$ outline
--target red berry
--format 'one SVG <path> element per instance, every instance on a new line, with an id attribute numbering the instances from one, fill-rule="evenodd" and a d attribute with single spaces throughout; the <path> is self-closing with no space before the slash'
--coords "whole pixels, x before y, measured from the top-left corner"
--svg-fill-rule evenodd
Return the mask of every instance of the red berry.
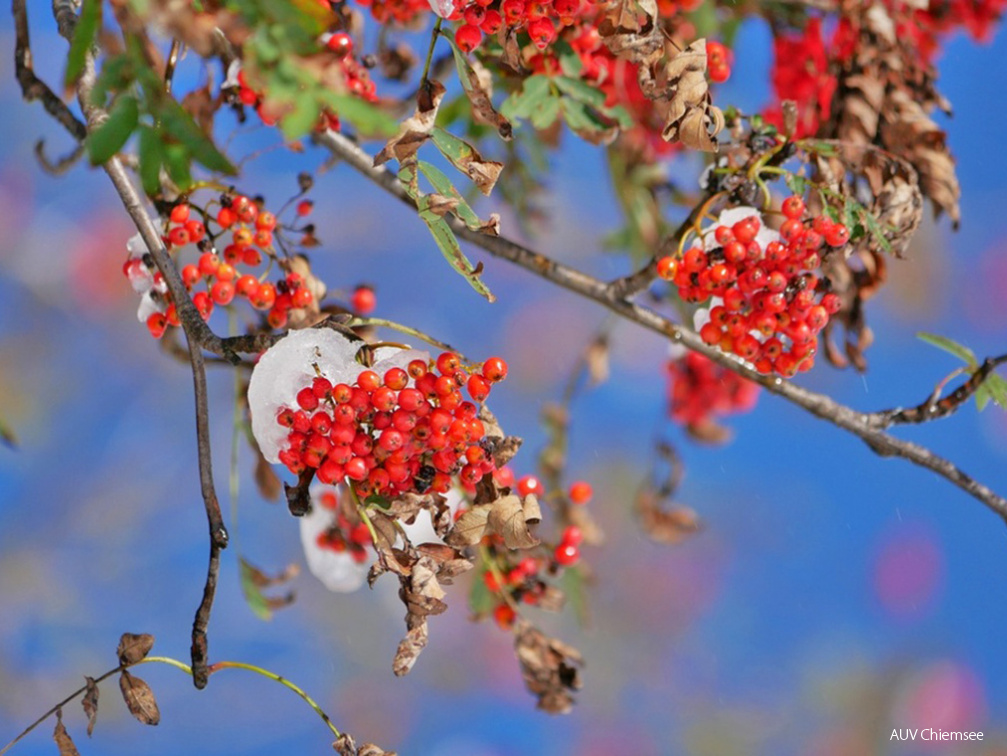
<path id="1" fill-rule="evenodd" d="M 493 615 L 496 622 L 501 629 L 510 629 L 513 624 L 516 617 L 516 613 L 514 609 L 507 604 L 499 604 L 494 610 Z"/>
<path id="2" fill-rule="evenodd" d="M 296 399 L 298 406 L 307 411 L 315 410 L 319 405 L 318 397 L 316 396 L 311 387 L 305 387 L 298 392 Z"/>
<path id="3" fill-rule="evenodd" d="M 307 307 L 313 302 L 313 295 L 307 288 L 301 287 L 295 291 L 292 297 L 292 306 L 299 309 L 302 308 Z"/>
<path id="4" fill-rule="evenodd" d="M 351 298 L 351 305 L 353 310 L 361 314 L 366 315 L 374 311 L 376 304 L 376 298 L 374 290 L 368 286 L 358 286 L 354 291 Z"/>
<path id="5" fill-rule="evenodd" d="M 519 494 L 523 497 L 532 494 L 539 496 L 543 493 L 542 484 L 536 476 L 528 475 L 519 480 L 517 486 Z"/>
<path id="6" fill-rule="evenodd" d="M 218 224 L 224 229 L 230 228 L 237 220 L 237 215 L 234 210 L 229 207 L 222 207 L 218 213 L 216 219 Z"/>
<path id="7" fill-rule="evenodd" d="M 469 394 L 475 402 L 484 402 L 490 393 L 491 387 L 489 382 L 483 377 L 479 375 L 471 375 L 468 379 L 466 387 Z"/>
<path id="8" fill-rule="evenodd" d="M 235 293 L 235 286 L 229 281 L 217 281 L 211 289 L 211 297 L 214 303 L 223 306 L 230 304 L 234 297 Z"/>
<path id="9" fill-rule="evenodd" d="M 298 203 L 296 210 L 297 215 L 301 217 L 306 216 L 310 214 L 313 208 L 313 202 L 310 200 L 303 200 Z"/>
<path id="10" fill-rule="evenodd" d="M 170 213 L 170 221 L 177 224 L 184 224 L 189 218 L 190 212 L 190 208 L 188 204 L 183 202 L 173 207 Z"/>
<path id="11" fill-rule="evenodd" d="M 678 272 L 679 267 L 679 263 L 677 259 L 671 256 L 667 256 L 659 259 L 656 266 L 658 276 L 663 279 L 670 281 L 674 280 Z"/>
<path id="12" fill-rule="evenodd" d="M 165 315 L 161 313 L 155 312 L 148 317 L 146 323 L 151 336 L 157 339 L 161 338 L 167 327 L 167 320 Z"/>
<path id="13" fill-rule="evenodd" d="M 785 198 L 782 204 L 781 209 L 784 216 L 790 219 L 799 219 L 803 214 L 805 209 L 805 205 L 801 197 L 795 195 Z"/>
<path id="14" fill-rule="evenodd" d="M 326 46 L 340 58 L 345 58 L 353 51 L 353 41 L 351 36 L 344 32 L 333 33 L 326 43 Z"/>
<path id="15" fill-rule="evenodd" d="M 578 562 L 580 555 L 578 546 L 565 542 L 556 547 L 554 554 L 554 559 L 556 563 L 562 566 L 570 566 Z"/>
<path id="16" fill-rule="evenodd" d="M 584 481 L 576 481 L 570 486 L 569 493 L 570 500 L 575 504 L 585 504 L 593 497 L 593 490 L 590 484 Z"/>
<path id="17" fill-rule="evenodd" d="M 482 374 L 484 378 L 493 383 L 501 381 L 505 379 L 508 373 L 508 365 L 504 359 L 497 357 L 491 357 L 483 363 Z"/>
<path id="18" fill-rule="evenodd" d="M 482 32 L 478 26 L 467 23 L 459 27 L 455 34 L 455 39 L 456 43 L 461 50 L 466 53 L 471 52 L 478 47 L 482 39 Z"/>

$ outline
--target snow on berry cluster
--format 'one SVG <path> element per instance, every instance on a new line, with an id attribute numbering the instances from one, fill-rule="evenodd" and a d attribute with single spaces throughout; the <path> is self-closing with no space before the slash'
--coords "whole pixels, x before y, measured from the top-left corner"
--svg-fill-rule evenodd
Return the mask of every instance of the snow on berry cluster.
<path id="1" fill-rule="evenodd" d="M 696 321 L 702 341 L 753 364 L 758 371 L 790 377 L 813 366 L 818 334 L 842 305 L 837 295 L 829 292 L 830 283 L 818 274 L 827 247 L 841 247 L 850 239 L 847 227 L 822 216 L 803 222 L 804 202 L 797 196 L 786 199 L 782 209 L 786 219 L 778 232 L 763 226 L 759 212 L 750 206 L 724 210 L 715 226 L 702 234 L 703 245 L 690 248 L 680 257 L 665 257 L 658 261 L 658 275 L 674 283 L 683 301 L 711 304 Z"/>
<path id="2" fill-rule="evenodd" d="M 484 440 L 485 428 L 477 406 L 489 396 L 493 384 L 506 378 L 507 364 L 499 358 L 490 358 L 479 369 L 464 365 L 456 354 L 447 351 L 433 361 L 426 352 L 386 347 L 373 349 L 330 330 L 309 329 L 290 333 L 262 356 L 254 370 L 248 392 L 254 434 L 267 461 L 283 463 L 294 475 L 312 469 L 318 482 L 336 484 L 347 481 L 360 498 L 374 494 L 393 498 L 409 493 L 448 492 L 456 475 L 463 486 L 472 487 L 486 473 L 495 471 L 495 462 Z M 361 346 L 374 357 L 369 368 L 356 359 Z M 463 386 L 473 401 L 463 399 Z"/>

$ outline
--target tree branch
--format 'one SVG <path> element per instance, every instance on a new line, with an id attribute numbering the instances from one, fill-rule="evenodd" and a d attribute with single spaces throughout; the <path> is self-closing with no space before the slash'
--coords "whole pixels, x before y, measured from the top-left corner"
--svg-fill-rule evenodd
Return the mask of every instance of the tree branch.
<path id="1" fill-rule="evenodd" d="M 884 433 L 887 420 L 883 415 L 860 412 L 837 402 L 828 396 L 807 390 L 779 377 L 763 375 L 739 360 L 705 344 L 697 333 L 673 322 L 655 311 L 614 295 L 608 284 L 594 277 L 560 263 L 504 237 L 487 235 L 470 229 L 454 217 L 447 216 L 452 228 L 457 235 L 491 254 L 526 269 L 538 276 L 600 304 L 621 316 L 707 357 L 718 364 L 752 381 L 812 414 L 858 436 L 879 455 L 903 458 L 928 469 L 950 481 L 1007 520 L 1007 500 L 963 472 L 952 463 L 923 446 Z M 396 176 L 383 168 L 375 168 L 371 157 L 346 136 L 330 131 L 313 138 L 383 189 L 411 207 L 416 206 Z"/>
<path id="2" fill-rule="evenodd" d="M 1007 354 L 994 358 L 987 358 L 969 377 L 962 385 L 943 399 L 939 399 L 939 391 L 917 406 L 906 409 L 901 408 L 874 413 L 870 417 L 876 419 L 886 428 L 894 424 L 918 424 L 949 416 L 972 397 L 981 385 L 999 365 L 1007 363 Z"/>

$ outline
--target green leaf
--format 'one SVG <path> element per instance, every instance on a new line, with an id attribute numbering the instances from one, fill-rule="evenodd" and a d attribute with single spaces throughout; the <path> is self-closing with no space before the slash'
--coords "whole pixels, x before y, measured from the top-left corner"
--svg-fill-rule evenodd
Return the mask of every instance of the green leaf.
<path id="1" fill-rule="evenodd" d="M 106 121 L 87 136 L 87 148 L 91 162 L 96 165 L 103 164 L 113 157 L 126 143 L 138 124 L 139 108 L 137 99 L 131 94 L 124 94 L 116 99 Z"/>
<path id="2" fill-rule="evenodd" d="M 990 373 L 984 381 L 978 388 L 975 394 L 978 409 L 982 411 L 991 399 L 1000 409 L 1007 409 L 1007 380 L 1000 375 L 995 373 Z"/>
<path id="3" fill-rule="evenodd" d="M 418 208 L 420 217 L 426 224 L 442 253 L 452 267 L 466 279 L 472 288 L 491 302 L 495 301 L 495 297 L 480 279 L 479 275 L 461 249 L 453 230 L 444 218 L 437 215 L 429 210 L 429 200 L 425 196 L 418 199 Z"/>
<path id="4" fill-rule="evenodd" d="M 562 103 L 564 118 L 571 129 L 584 138 L 595 141 L 604 137 L 607 132 L 613 132 L 614 126 L 601 118 L 594 109 L 584 102 L 568 99 L 563 99 Z"/>
<path id="5" fill-rule="evenodd" d="M 169 176 L 182 192 L 186 190 L 192 185 L 192 179 L 190 167 L 190 156 L 184 145 L 176 144 L 165 145 L 165 152 L 164 163 Z"/>
<path id="6" fill-rule="evenodd" d="M 190 114 L 186 111 L 174 99 L 167 99 L 157 115 L 166 133 L 181 143 L 188 155 L 210 170 L 234 176 L 237 171 L 227 158 L 218 150 L 211 140 L 195 122 Z"/>
<path id="7" fill-rule="evenodd" d="M 583 63 L 580 55 L 575 52 L 570 44 L 565 39 L 557 39 L 552 45 L 552 50 L 554 54 L 558 56 L 561 69 L 565 75 L 579 81 L 583 68 Z"/>
<path id="8" fill-rule="evenodd" d="M 445 157 L 461 172 L 468 177 L 475 183 L 482 193 L 489 196 L 503 166 L 495 161 L 485 160 L 477 150 L 467 142 L 441 128 L 434 127 L 430 135 L 433 142 Z"/>
<path id="9" fill-rule="evenodd" d="M 418 161 L 419 169 L 430 182 L 436 192 L 444 196 L 456 199 L 460 202 L 453 212 L 471 229 L 477 230 L 484 225 L 482 221 L 446 175 L 435 166 L 425 161 Z"/>
<path id="10" fill-rule="evenodd" d="M 973 371 L 979 366 L 975 355 L 972 350 L 946 337 L 924 332 L 918 332 L 916 337 L 957 357 L 968 365 Z"/>
<path id="11" fill-rule="evenodd" d="M 545 100 L 532 114 L 530 120 L 531 124 L 537 129 L 545 129 L 552 125 L 560 115 L 561 105 L 561 99 L 552 97 Z"/>
<path id="12" fill-rule="evenodd" d="M 521 91 L 513 93 L 501 106 L 500 111 L 502 115 L 510 120 L 519 119 L 528 119 L 535 110 L 548 98 L 552 97 L 552 88 L 551 79 L 545 75 L 535 74 L 525 80 Z"/>
<path id="13" fill-rule="evenodd" d="M 875 239 L 885 252 L 890 253 L 893 251 L 890 243 L 884 234 L 884 230 L 882 229 L 874 215 L 864 208 L 862 215 L 864 223 L 874 239 Z"/>
<path id="14" fill-rule="evenodd" d="M 255 582 L 254 577 L 257 570 L 243 557 L 239 556 L 240 574 L 240 582 L 243 594 L 249 607 L 256 616 L 263 620 L 270 620 L 272 616 L 272 611 L 267 599 Z"/>
<path id="15" fill-rule="evenodd" d="M 296 139 L 311 131 L 318 122 L 320 111 L 319 104 L 310 93 L 303 93 L 293 99 L 293 108 L 283 116 L 280 123 L 282 131 L 287 139 Z"/>
<path id="16" fill-rule="evenodd" d="M 326 101 L 341 120 L 351 123 L 361 135 L 371 137 L 390 137 L 396 134 L 398 130 L 398 124 L 389 114 L 370 103 L 358 97 L 329 92 L 326 96 Z"/>
<path id="17" fill-rule="evenodd" d="M 65 77 L 65 84 L 68 88 L 75 83 L 83 71 L 86 58 L 93 44 L 102 20 L 102 0 L 83 0 L 81 11 L 76 26 L 68 55 Z"/>
<path id="18" fill-rule="evenodd" d="M 590 105 L 599 110 L 605 107 L 606 96 L 604 93 L 588 84 L 582 80 L 571 78 L 567 76 L 557 76 L 552 79 L 558 88 L 563 92 L 578 101 Z"/>
<path id="19" fill-rule="evenodd" d="M 497 602 L 492 592 L 488 588 L 484 579 L 485 569 L 473 575 L 472 582 L 469 594 L 469 608 L 473 615 L 480 616 L 485 616 L 490 614 L 493 610 Z"/>
<path id="20" fill-rule="evenodd" d="M 141 126 L 139 132 L 139 148 L 138 152 L 139 164 L 139 172 L 143 189 L 148 196 L 155 196 L 161 191 L 160 174 L 160 169 L 164 161 L 164 149 L 159 133 L 151 127 Z"/>

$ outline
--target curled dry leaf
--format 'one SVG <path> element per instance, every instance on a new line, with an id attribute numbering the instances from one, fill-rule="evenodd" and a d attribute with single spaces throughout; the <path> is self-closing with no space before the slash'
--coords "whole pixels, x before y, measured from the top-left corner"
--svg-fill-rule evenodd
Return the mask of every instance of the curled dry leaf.
<path id="1" fill-rule="evenodd" d="M 85 677 L 86 685 L 86 691 L 82 701 L 84 712 L 88 719 L 87 732 L 89 738 L 92 734 L 96 721 L 98 710 L 99 689 L 93 678 L 89 677 Z"/>
<path id="2" fill-rule="evenodd" d="M 79 756 L 79 752 L 62 722 L 62 713 L 61 708 L 56 708 L 56 714 L 57 722 L 52 736 L 58 747 L 60 756 Z"/>
<path id="3" fill-rule="evenodd" d="M 430 136 L 435 124 L 437 112 L 445 93 L 445 87 L 438 82 L 427 80 L 427 87 L 421 88 L 418 98 L 417 108 L 414 114 L 401 123 L 399 132 L 390 139 L 374 159 L 374 165 L 378 166 L 393 158 L 401 165 L 415 163 L 417 150 Z"/>
<path id="4" fill-rule="evenodd" d="M 125 665 L 130 664 L 134 664 L 145 658 L 152 648 L 155 641 L 154 636 L 146 633 L 140 634 L 124 633 L 120 639 L 117 650 L 117 654 L 120 664 Z"/>
<path id="5" fill-rule="evenodd" d="M 353 738 L 344 732 L 337 740 L 333 742 L 333 749 L 341 756 L 397 756 L 396 752 L 389 752 L 384 750 L 373 744 L 368 743 L 363 745 L 358 749 Z"/>
<path id="6" fill-rule="evenodd" d="M 123 698 L 131 714 L 141 723 L 149 725 L 157 725 L 160 720 L 160 714 L 155 697 L 149 685 L 143 680 L 124 670 L 121 674 L 119 682 Z"/>
<path id="7" fill-rule="evenodd" d="M 864 303 L 880 289 L 887 277 L 887 266 L 883 255 L 870 250 L 857 250 L 846 260 L 834 255 L 826 261 L 825 271 L 832 283 L 834 293 L 839 296 L 842 306 L 839 312 L 832 317 L 822 332 L 823 345 L 827 359 L 836 367 L 842 368 L 852 363 L 858 371 L 866 371 L 867 364 L 864 353 L 873 341 L 873 334 L 866 321 Z M 844 351 L 839 350 L 832 337 L 838 325 L 844 328 Z"/>
<path id="8" fill-rule="evenodd" d="M 582 657 L 576 649 L 554 638 L 547 636 L 524 619 L 519 619 L 514 623 L 515 650 L 527 688 L 538 698 L 538 707 L 549 713 L 569 713 L 574 701 L 572 693 L 582 687 L 578 669 L 582 664 Z"/>
<path id="9" fill-rule="evenodd" d="M 427 621 L 423 619 L 416 622 L 415 626 L 409 629 L 397 649 L 393 662 L 393 671 L 396 676 L 404 676 L 410 672 L 418 657 L 427 644 L 429 636 Z"/>
<path id="10" fill-rule="evenodd" d="M 525 549 L 535 547 L 540 541 L 530 531 L 530 527 L 541 521 L 541 513 L 536 497 L 530 494 L 522 499 L 516 495 L 511 494 L 500 497 L 492 506 L 487 517 L 487 532 L 501 536 L 508 549 Z"/>
<path id="11" fill-rule="evenodd" d="M 713 138 L 723 129 L 725 124 L 722 112 L 712 104 L 706 72 L 707 60 L 705 38 L 694 42 L 669 61 L 665 71 L 669 96 L 666 124 L 661 136 L 668 142 L 680 141 L 690 148 L 706 151 L 717 151 L 717 145 Z"/>
<path id="12" fill-rule="evenodd" d="M 645 534 L 654 541 L 666 544 L 678 544 L 701 530 L 701 523 L 695 511 L 687 507 L 675 506 L 666 509 L 661 507 L 659 497 L 654 495 L 652 491 L 645 491 L 637 496 L 636 512 Z"/>

